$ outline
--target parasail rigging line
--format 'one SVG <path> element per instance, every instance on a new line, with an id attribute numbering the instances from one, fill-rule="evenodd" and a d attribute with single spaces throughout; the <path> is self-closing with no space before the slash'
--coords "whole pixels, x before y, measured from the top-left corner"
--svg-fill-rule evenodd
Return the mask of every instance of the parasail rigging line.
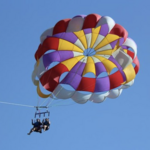
<path id="1" fill-rule="evenodd" d="M 47 103 L 46 107 L 50 106 L 48 105 L 51 104 L 53 100 L 52 101 L 45 99 L 40 105 L 40 100 L 39 98 L 37 105 L 39 107 L 40 107 L 48 101 L 51 101 Z M 52 72 L 50 72 L 50 73 L 47 80 L 48 81 Z M 48 71 L 48 67 L 47 66 L 46 71 Z M 52 69 L 54 67 L 53 65 Z M 52 96 L 52 93 L 51 94 Z M 53 99 L 54 99 L 54 98 L 53 97 Z"/>
<path id="2" fill-rule="evenodd" d="M 32 108 L 36 106 L 26 105 L 14 103 L 12 103 L 0 101 L 0 103 L 9 105 L 13 105 L 26 107 L 32 107 Z"/>

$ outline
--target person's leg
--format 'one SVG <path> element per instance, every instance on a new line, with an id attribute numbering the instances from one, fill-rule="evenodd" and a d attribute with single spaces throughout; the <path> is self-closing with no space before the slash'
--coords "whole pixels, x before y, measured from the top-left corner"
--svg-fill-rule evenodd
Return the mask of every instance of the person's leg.
<path id="1" fill-rule="evenodd" d="M 44 132 L 45 131 L 47 126 L 45 124 L 43 127 Z"/>
<path id="2" fill-rule="evenodd" d="M 46 130 L 49 130 L 49 126 L 48 127 L 47 125 Z"/>
<path id="3" fill-rule="evenodd" d="M 42 133 L 42 128 L 38 128 L 38 132 L 41 133 Z"/>
<path id="4" fill-rule="evenodd" d="M 28 134 L 29 135 L 36 129 L 34 128 L 32 128 Z"/>

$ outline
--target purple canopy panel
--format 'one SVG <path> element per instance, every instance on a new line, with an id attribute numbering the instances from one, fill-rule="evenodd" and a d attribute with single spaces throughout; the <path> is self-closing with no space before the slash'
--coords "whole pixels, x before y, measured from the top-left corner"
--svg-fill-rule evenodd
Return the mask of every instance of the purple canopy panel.
<path id="1" fill-rule="evenodd" d="M 120 46 L 124 49 L 128 49 L 129 47 L 122 45 Z"/>
<path id="2" fill-rule="evenodd" d="M 44 55 L 43 58 L 43 62 L 46 69 L 52 62 L 61 62 L 68 59 L 75 57 L 74 56 L 72 51 L 55 51 Z"/>
<path id="3" fill-rule="evenodd" d="M 100 92 L 109 91 L 110 89 L 110 84 L 109 77 L 105 77 L 101 78 L 96 78 L 96 82 L 95 91 L 93 92 Z"/>
<path id="4" fill-rule="evenodd" d="M 121 46 L 124 42 L 124 38 L 120 38 L 119 41 L 119 46 Z"/>
<path id="5" fill-rule="evenodd" d="M 61 62 L 74 57 L 73 52 L 74 51 L 58 51 L 58 52 L 60 56 L 60 62 Z"/>
<path id="6" fill-rule="evenodd" d="M 116 40 L 110 43 L 110 44 L 112 48 L 113 50 L 116 45 L 118 41 L 119 40 Z"/>
<path id="7" fill-rule="evenodd" d="M 60 56 L 58 52 L 59 51 L 55 51 L 44 55 L 43 58 L 43 63 L 46 69 L 52 62 L 60 62 Z"/>
<path id="8" fill-rule="evenodd" d="M 107 24 L 104 24 L 103 26 L 102 24 L 99 34 L 105 36 L 108 34 L 109 30 L 109 28 Z"/>
<path id="9" fill-rule="evenodd" d="M 74 44 L 77 40 L 78 39 L 76 35 L 72 32 L 62 32 L 64 33 L 60 33 L 53 36 L 56 37 L 57 37 L 65 40 L 70 42 Z"/>
<path id="10" fill-rule="evenodd" d="M 62 38 L 63 38 L 63 37 L 65 34 L 65 32 L 61 33 L 60 33 L 53 35 L 53 37 Z"/>
<path id="11" fill-rule="evenodd" d="M 62 80 L 61 84 L 69 84 L 70 85 L 76 90 L 80 82 L 82 77 L 79 75 L 75 73 L 69 72 L 66 77 Z"/>
<path id="12" fill-rule="evenodd" d="M 92 33 L 92 29 L 90 28 L 86 29 L 83 30 L 85 34 L 87 34 Z"/>
<path id="13" fill-rule="evenodd" d="M 95 63 L 96 73 L 96 75 L 97 77 L 100 73 L 105 72 L 106 72 L 106 70 L 104 66 L 101 62 L 96 62 L 98 63 Z"/>
<path id="14" fill-rule="evenodd" d="M 78 62 L 71 70 L 70 72 L 75 73 L 81 76 L 84 70 L 86 64 L 82 62 Z"/>

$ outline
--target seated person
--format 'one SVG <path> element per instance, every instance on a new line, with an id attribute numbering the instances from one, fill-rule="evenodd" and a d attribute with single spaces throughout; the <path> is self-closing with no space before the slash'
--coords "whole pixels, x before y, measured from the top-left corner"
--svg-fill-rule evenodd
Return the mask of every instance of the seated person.
<path id="1" fill-rule="evenodd" d="M 36 122 L 33 123 L 33 119 L 32 118 L 32 123 L 33 127 L 28 134 L 29 135 L 33 132 L 37 132 L 42 133 L 42 124 L 40 120 L 41 119 L 37 119 Z"/>
<path id="2" fill-rule="evenodd" d="M 43 130 L 45 131 L 48 130 L 50 126 L 50 122 L 48 118 L 47 117 L 44 121 L 44 118 L 42 122 L 43 126 Z"/>

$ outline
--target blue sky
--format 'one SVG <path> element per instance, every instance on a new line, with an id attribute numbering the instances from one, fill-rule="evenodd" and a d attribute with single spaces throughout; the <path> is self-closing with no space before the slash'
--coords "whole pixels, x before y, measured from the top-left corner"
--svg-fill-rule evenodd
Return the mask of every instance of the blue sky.
<path id="1" fill-rule="evenodd" d="M 149 78 L 150 74 L 149 67 L 149 58 L 150 54 L 149 47 L 150 22 L 149 17 L 150 12 L 149 7 L 150 4 L 148 0 L 128 0 L 124 1 L 114 0 L 109 0 L 105 1 L 99 0 L 78 0 L 74 1 L 64 0 L 55 1 L 45 0 L 42 1 L 38 0 L 12 0 L 6 0 L 4 1 L 0 1 L 0 17 L 1 21 L 0 26 L 0 52 L 1 56 L 0 61 L 0 101 L 21 104 L 29 105 L 33 106 L 37 104 L 38 97 L 36 93 L 36 89 L 31 80 L 31 76 L 35 61 L 34 54 L 40 42 L 39 38 L 42 32 L 48 28 L 51 27 L 58 21 L 65 18 L 71 18 L 76 15 L 81 14 L 85 14 L 96 13 L 102 16 L 109 16 L 113 18 L 115 22 L 122 25 L 128 32 L 130 37 L 137 43 L 138 49 L 138 56 L 140 63 L 140 70 L 136 78 L 133 86 L 128 89 L 123 91 L 122 95 L 116 99 L 108 99 L 104 102 L 100 104 L 96 104 L 89 102 L 83 105 L 76 104 L 72 105 L 53 107 L 50 109 L 51 115 L 50 119 L 52 124 L 49 131 L 42 134 L 34 133 L 29 136 L 27 134 L 31 127 L 31 119 L 33 118 L 35 110 L 33 108 L 10 105 L 2 104 L 0 102 L 0 117 L 1 121 L 0 130 L 0 149 L 5 150 L 11 150 L 9 149 L 20 150 L 34 149 L 38 150 L 42 149 L 67 150 L 92 150 L 150 150 L 150 113 Z"/>

